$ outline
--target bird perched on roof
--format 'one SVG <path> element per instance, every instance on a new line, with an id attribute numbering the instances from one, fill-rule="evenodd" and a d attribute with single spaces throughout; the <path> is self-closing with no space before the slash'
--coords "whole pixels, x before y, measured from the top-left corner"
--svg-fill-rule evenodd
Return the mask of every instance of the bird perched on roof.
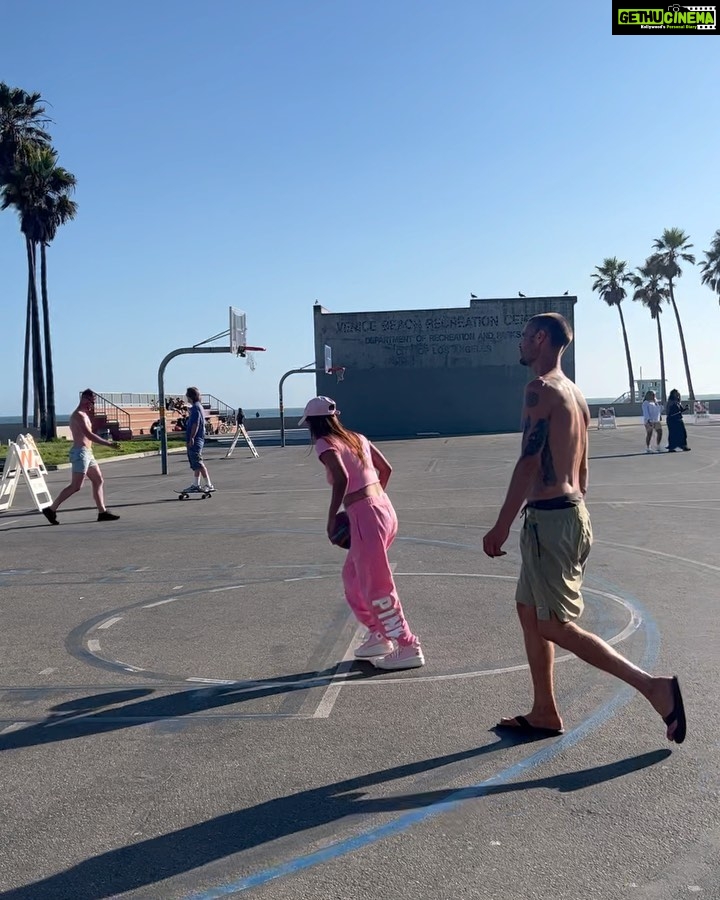
<path id="1" fill-rule="evenodd" d="M 568 296 L 569 292 L 570 291 L 565 291 L 563 295 L 564 296 Z"/>
<path id="2" fill-rule="evenodd" d="M 522 298 L 525 298 L 526 296 L 524 293 L 520 292 L 518 292 L 518 296 Z"/>
<path id="3" fill-rule="evenodd" d="M 472 293 L 470 295 L 471 300 L 472 299 L 478 299 L 478 297 Z"/>

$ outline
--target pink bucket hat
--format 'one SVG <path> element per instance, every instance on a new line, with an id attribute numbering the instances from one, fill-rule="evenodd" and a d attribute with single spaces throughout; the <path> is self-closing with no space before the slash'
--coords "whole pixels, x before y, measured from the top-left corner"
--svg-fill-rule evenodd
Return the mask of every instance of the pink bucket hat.
<path id="1" fill-rule="evenodd" d="M 309 400 L 304 409 L 303 416 L 298 422 L 298 426 L 305 425 L 308 417 L 319 417 L 334 416 L 339 413 L 335 401 L 330 398 L 323 396 L 318 396 Z"/>

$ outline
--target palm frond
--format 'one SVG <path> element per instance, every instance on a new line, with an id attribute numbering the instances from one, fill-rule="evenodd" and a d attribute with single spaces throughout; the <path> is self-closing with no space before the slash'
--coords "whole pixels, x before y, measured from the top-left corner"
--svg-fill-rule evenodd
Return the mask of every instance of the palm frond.
<path id="1" fill-rule="evenodd" d="M 604 258 L 602 265 L 595 267 L 596 273 L 590 276 L 593 280 L 592 290 L 598 293 L 603 300 L 610 306 L 617 306 L 624 300 L 627 295 L 624 285 L 631 283 L 631 277 L 626 268 L 628 263 L 615 257 Z"/>

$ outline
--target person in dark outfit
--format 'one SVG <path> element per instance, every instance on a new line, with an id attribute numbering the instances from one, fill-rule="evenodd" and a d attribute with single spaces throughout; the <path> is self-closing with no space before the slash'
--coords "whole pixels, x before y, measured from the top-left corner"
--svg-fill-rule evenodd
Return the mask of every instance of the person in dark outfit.
<path id="1" fill-rule="evenodd" d="M 692 449 L 687 446 L 687 434 L 685 425 L 683 421 L 683 413 L 688 409 L 687 405 L 683 406 L 681 402 L 681 395 L 677 389 L 673 389 L 668 396 L 668 401 L 666 411 L 666 420 L 668 431 L 668 452 L 674 452 L 678 449 L 685 451 Z"/>

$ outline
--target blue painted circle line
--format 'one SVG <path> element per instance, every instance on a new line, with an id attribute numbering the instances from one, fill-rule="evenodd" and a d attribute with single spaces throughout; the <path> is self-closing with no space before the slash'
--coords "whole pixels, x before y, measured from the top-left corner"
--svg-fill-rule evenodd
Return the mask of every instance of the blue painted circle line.
<path id="1" fill-rule="evenodd" d="M 295 683 L 308 689 L 335 684 L 348 688 L 381 688 L 405 686 L 433 682 L 462 680 L 524 671 L 529 668 L 527 663 L 465 672 L 416 676 L 401 678 L 383 677 L 368 679 L 353 678 L 352 672 L 338 672 L 327 676 L 278 682 L 251 679 L 245 680 L 218 679 L 210 676 L 170 676 L 103 656 L 99 637 L 85 639 L 86 652 L 101 663 L 135 675 L 143 674 L 148 676 L 210 686 L 236 686 L 251 689 L 255 687 L 265 690 L 274 687 L 290 686 Z M 635 606 L 616 593 L 583 587 L 583 591 L 620 605 L 629 613 L 629 621 L 623 629 L 606 642 L 612 645 L 619 644 L 639 629 L 643 621 Z M 394 578 L 419 578 L 423 577 L 485 579 L 516 582 L 516 576 L 476 573 L 411 572 L 402 573 L 395 572 Z M 167 600 L 148 604 L 137 604 L 105 614 L 88 627 L 86 633 L 106 632 L 125 617 L 119 614 L 131 609 L 158 607 L 171 601 Z M 174 599 L 173 602 L 182 602 L 183 599 L 238 589 L 250 585 L 239 584 L 225 587 L 193 592 Z M 555 657 L 555 663 L 577 659 L 572 653 Z M 334 573 L 313 577 L 314 580 L 337 577 Z"/>
<path id="2" fill-rule="evenodd" d="M 271 882 L 298 874 L 308 869 L 333 861 L 409 830 L 416 825 L 457 809 L 465 802 L 485 796 L 495 787 L 509 783 L 566 751 L 602 726 L 636 696 L 636 691 L 624 685 L 610 700 L 603 704 L 583 723 L 525 759 L 474 785 L 456 790 L 445 798 L 426 807 L 401 814 L 390 822 L 364 831 L 349 838 L 332 843 L 313 852 L 300 855 L 285 862 L 231 882 L 186 896 L 183 900 L 217 900 L 255 889 Z M 633 619 L 645 624 L 646 645 L 640 665 L 644 669 L 652 668 L 657 658 L 660 644 L 659 630 L 654 620 L 635 598 L 623 596 L 622 601 L 632 612 Z M 620 591 L 613 585 L 607 584 L 615 591 Z"/>

